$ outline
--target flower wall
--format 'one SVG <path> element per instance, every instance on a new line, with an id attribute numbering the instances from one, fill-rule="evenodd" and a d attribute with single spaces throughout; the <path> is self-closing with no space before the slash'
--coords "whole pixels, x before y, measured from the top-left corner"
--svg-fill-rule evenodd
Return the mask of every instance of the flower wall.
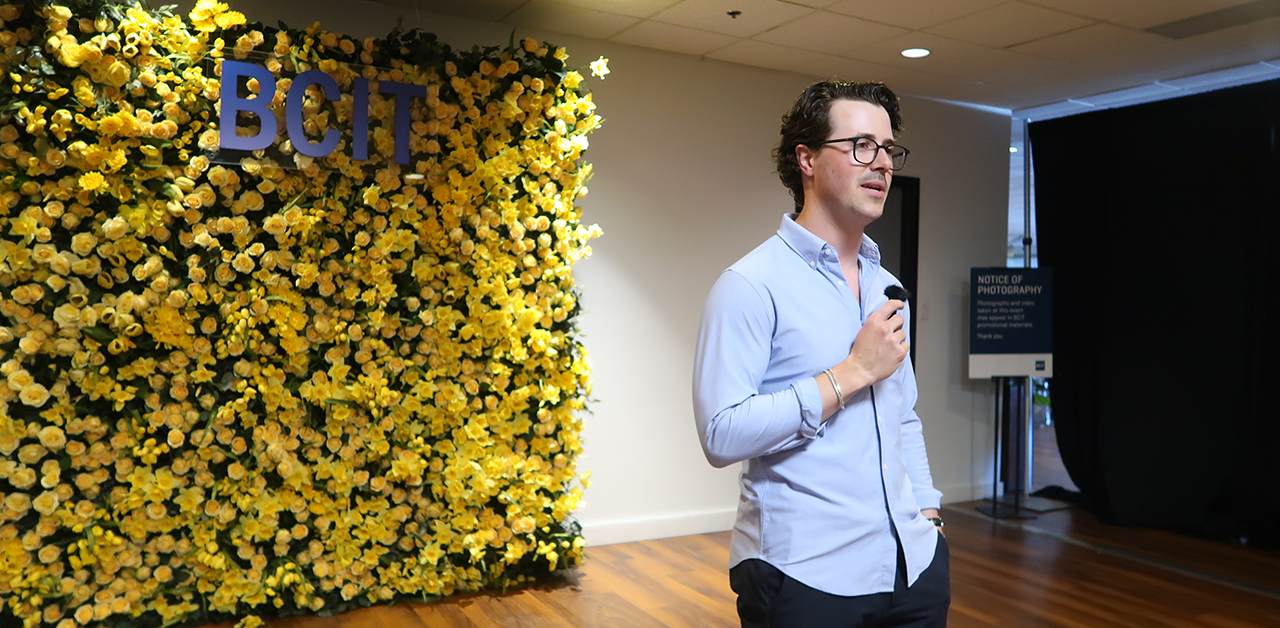
<path id="1" fill-rule="evenodd" d="M 318 28 L 263 27 L 211 0 L 201 0 L 189 17 L 99 0 L 58 5 L 35 2 L 0 5 L 0 375 L 0 623 L 19 619 L 27 626 L 198 624 L 233 617 L 336 611 L 406 597 L 419 599 L 517 584 L 582 562 L 582 538 L 569 516 L 581 497 L 576 462 L 590 367 L 573 325 L 579 307 L 571 270 L 599 229 L 583 225 L 576 202 L 591 170 L 580 158 L 601 118 L 563 50 L 530 39 L 507 47 L 457 51 L 416 30 L 358 41 Z M 277 86 L 270 95 L 256 79 L 235 87 L 241 97 L 269 97 L 280 134 L 267 148 L 247 153 L 221 149 L 219 118 L 222 62 L 239 59 L 268 69 Z M 317 69 L 334 78 L 342 94 L 333 102 L 314 84 L 300 104 L 307 142 L 319 142 L 329 128 L 341 133 L 336 150 L 311 158 L 294 148 L 285 116 L 293 76 Z M 408 164 L 395 161 L 397 99 L 377 89 L 392 82 L 425 86 L 425 96 L 411 99 Z M 353 159 L 357 78 L 372 86 L 367 97 L 368 160 Z M 237 124 L 243 137 L 260 131 L 262 119 L 242 113 Z"/>

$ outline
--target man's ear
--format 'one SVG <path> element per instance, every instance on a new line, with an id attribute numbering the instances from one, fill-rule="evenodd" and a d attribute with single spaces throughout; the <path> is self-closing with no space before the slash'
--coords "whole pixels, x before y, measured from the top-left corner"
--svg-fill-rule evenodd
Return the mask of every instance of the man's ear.
<path id="1" fill-rule="evenodd" d="M 798 164 L 802 174 L 807 176 L 812 177 L 814 173 L 814 168 L 813 161 L 816 156 L 816 152 L 808 146 L 802 144 L 795 147 L 795 152 Z"/>

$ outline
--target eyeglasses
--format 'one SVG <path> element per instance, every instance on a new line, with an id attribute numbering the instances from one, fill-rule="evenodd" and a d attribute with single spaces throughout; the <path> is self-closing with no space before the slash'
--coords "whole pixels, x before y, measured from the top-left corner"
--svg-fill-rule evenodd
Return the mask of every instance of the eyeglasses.
<path id="1" fill-rule="evenodd" d="M 849 138 L 834 139 L 813 143 L 812 146 L 819 146 L 829 144 L 845 142 L 853 142 L 853 159 L 860 164 L 869 165 L 874 162 L 880 149 L 883 149 L 890 158 L 892 163 L 892 170 L 897 171 L 904 167 L 909 150 L 901 146 L 895 145 L 883 145 L 879 144 L 869 137 L 853 137 Z"/>

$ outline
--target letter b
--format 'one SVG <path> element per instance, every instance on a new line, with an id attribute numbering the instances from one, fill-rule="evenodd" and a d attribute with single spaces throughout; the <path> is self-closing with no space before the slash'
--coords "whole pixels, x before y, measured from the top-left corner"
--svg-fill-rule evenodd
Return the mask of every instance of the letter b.
<path id="1" fill-rule="evenodd" d="M 277 121 L 269 106 L 275 95 L 275 79 L 265 67 L 243 62 L 224 60 L 222 66 L 220 126 L 220 148 L 251 151 L 265 149 L 271 145 L 277 134 Z M 236 126 L 237 114 L 242 111 L 257 115 L 261 125 L 258 134 L 253 136 L 238 136 Z M 239 79 L 243 77 L 258 79 L 260 87 L 258 95 L 252 98 L 242 98 L 238 96 Z"/>

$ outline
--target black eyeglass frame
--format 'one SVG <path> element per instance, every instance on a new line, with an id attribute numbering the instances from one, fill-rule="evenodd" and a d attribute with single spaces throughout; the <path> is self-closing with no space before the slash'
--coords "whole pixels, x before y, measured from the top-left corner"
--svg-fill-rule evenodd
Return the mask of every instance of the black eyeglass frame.
<path id="1" fill-rule="evenodd" d="M 898 171 L 905 167 L 905 161 L 911 150 L 896 144 L 888 145 L 879 144 L 869 136 L 857 136 L 846 138 L 834 139 L 811 143 L 809 146 L 816 146 L 844 142 L 854 142 L 854 147 L 851 153 L 855 162 L 865 165 L 869 165 L 875 161 L 882 148 L 890 158 L 893 171 Z M 875 154 L 869 161 L 864 162 L 857 157 L 857 141 L 867 140 L 877 147 Z M 900 159 L 893 154 L 895 149 L 900 151 L 901 164 L 897 163 Z"/>

